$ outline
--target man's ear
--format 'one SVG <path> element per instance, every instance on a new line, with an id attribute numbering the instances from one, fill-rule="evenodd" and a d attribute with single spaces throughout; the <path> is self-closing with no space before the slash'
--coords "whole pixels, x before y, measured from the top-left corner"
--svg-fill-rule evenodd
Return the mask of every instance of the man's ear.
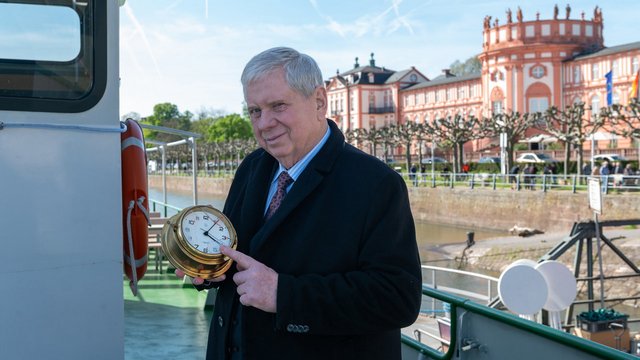
<path id="1" fill-rule="evenodd" d="M 323 86 L 319 86 L 316 90 L 314 96 L 315 94 L 315 98 L 318 112 L 324 108 L 326 113 L 327 98 L 327 95 L 326 90 Z"/>

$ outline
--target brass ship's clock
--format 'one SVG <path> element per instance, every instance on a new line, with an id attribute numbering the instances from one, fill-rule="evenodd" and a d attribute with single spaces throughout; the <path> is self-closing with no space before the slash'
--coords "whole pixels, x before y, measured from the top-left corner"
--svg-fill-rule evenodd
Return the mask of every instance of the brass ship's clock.
<path id="1" fill-rule="evenodd" d="M 184 271 L 188 276 L 209 279 L 217 277 L 225 273 L 230 267 L 233 261 L 229 258 L 220 253 L 220 246 L 224 245 L 235 249 L 237 242 L 235 230 L 227 217 L 220 211 L 210 206 L 196 205 L 184 209 L 176 215 L 170 218 L 163 228 L 161 236 L 161 244 L 165 255 L 172 265 Z"/>

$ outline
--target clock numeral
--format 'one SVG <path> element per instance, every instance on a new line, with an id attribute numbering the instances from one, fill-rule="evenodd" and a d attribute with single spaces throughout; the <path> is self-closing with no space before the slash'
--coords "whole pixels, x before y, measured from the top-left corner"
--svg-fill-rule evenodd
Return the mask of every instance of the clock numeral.
<path id="1" fill-rule="evenodd" d="M 195 221 L 193 220 L 189 220 L 189 224 L 192 225 L 196 224 L 195 223 Z"/>
<path id="2" fill-rule="evenodd" d="M 195 219 L 198 220 L 200 220 L 200 217 L 196 215 Z"/>
<path id="3" fill-rule="evenodd" d="M 203 218 L 205 220 L 209 220 L 210 219 L 208 215 L 204 215 Z"/>
<path id="4" fill-rule="evenodd" d="M 205 253 L 208 253 L 208 251 L 209 253 L 208 248 L 203 248 L 203 250 L 201 250 Z"/>
<path id="5" fill-rule="evenodd" d="M 219 231 L 223 231 L 224 229 L 224 227 L 220 226 L 219 229 Z"/>
<path id="6" fill-rule="evenodd" d="M 199 244 L 193 244 L 193 245 L 197 250 L 199 248 Z"/>
<path id="7" fill-rule="evenodd" d="M 228 240 L 229 238 L 227 236 L 223 235 L 222 238 L 224 240 Z"/>
<path id="8" fill-rule="evenodd" d="M 184 231 L 186 232 L 190 232 L 190 228 L 185 228 Z"/>

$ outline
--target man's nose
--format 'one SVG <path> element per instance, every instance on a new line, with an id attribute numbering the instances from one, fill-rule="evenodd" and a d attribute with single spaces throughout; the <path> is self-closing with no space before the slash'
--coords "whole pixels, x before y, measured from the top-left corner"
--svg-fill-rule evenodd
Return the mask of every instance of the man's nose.
<path id="1" fill-rule="evenodd" d="M 275 113 L 271 111 L 267 110 L 262 110 L 260 114 L 260 117 L 255 120 L 254 122 L 258 128 L 267 128 L 271 126 L 275 123 Z"/>

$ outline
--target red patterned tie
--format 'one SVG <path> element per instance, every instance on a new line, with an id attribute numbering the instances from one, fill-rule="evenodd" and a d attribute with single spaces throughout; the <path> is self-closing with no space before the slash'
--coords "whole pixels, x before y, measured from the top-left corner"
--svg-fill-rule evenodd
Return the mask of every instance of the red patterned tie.
<path id="1" fill-rule="evenodd" d="M 287 194 L 286 189 L 293 181 L 289 174 L 284 170 L 278 177 L 277 182 L 277 186 L 276 191 L 269 205 L 265 218 L 266 221 L 274 214 L 282 202 L 286 194 Z"/>

